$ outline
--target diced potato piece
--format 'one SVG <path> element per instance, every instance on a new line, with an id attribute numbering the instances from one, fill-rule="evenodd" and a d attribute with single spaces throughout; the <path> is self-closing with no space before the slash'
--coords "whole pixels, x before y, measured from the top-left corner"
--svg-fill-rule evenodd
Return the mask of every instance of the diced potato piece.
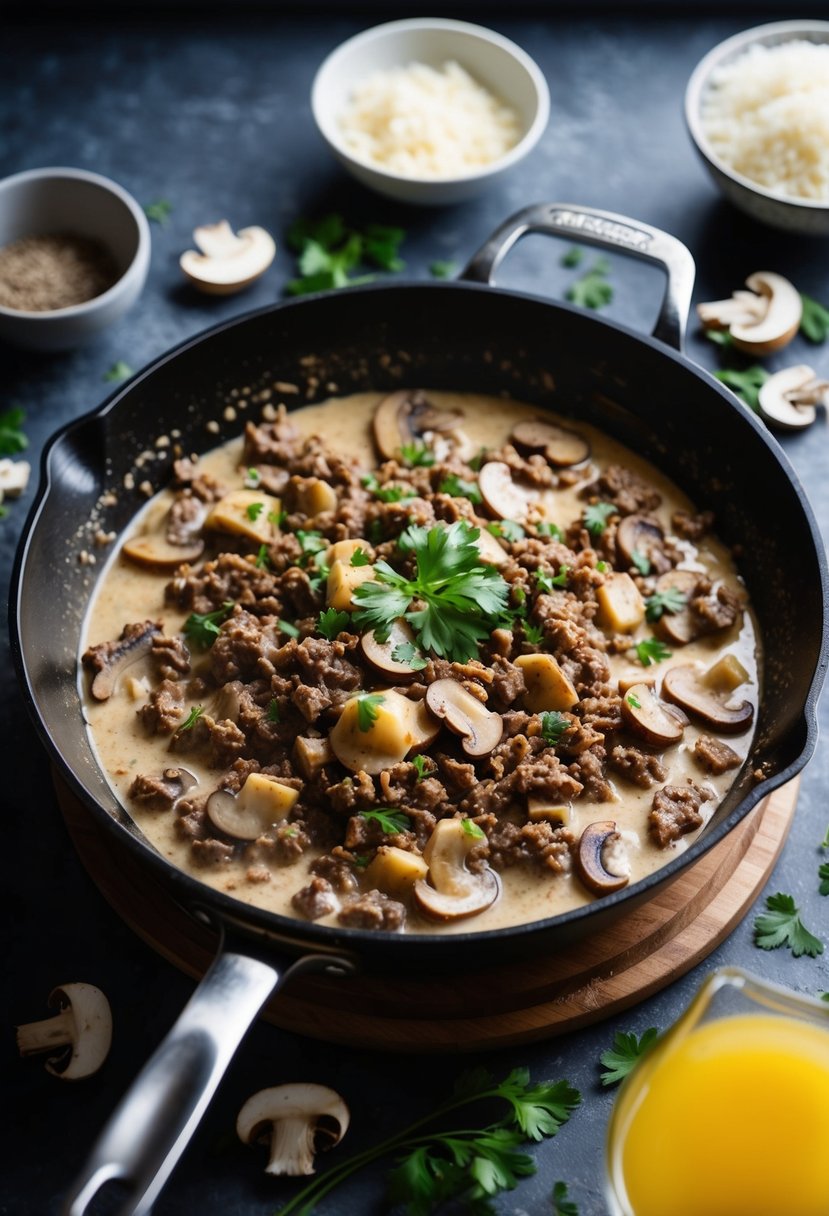
<path id="1" fill-rule="evenodd" d="M 373 553 L 371 545 L 362 538 L 350 538 L 335 542 L 327 550 L 325 554 L 326 561 L 330 564 L 336 561 L 342 561 L 345 565 L 349 566 L 353 555 L 358 549 L 362 549 L 367 556 L 371 557 Z"/>
<path id="2" fill-rule="evenodd" d="M 572 807 L 570 803 L 555 802 L 548 799 L 530 797 L 528 801 L 528 817 L 533 822 L 548 821 L 557 825 L 566 826 L 570 822 L 572 814 Z"/>
<path id="3" fill-rule="evenodd" d="M 138 678 L 130 676 L 126 678 L 124 682 L 124 686 L 130 699 L 134 701 L 145 700 L 149 692 L 149 687 L 145 678 Z"/>
<path id="4" fill-rule="evenodd" d="M 274 823 L 285 819 L 299 797 L 299 791 L 269 776 L 258 773 L 250 773 L 239 795 L 239 809 L 246 812 L 250 811 L 262 819 L 263 823 Z"/>
<path id="5" fill-rule="evenodd" d="M 225 496 L 213 506 L 205 521 L 206 528 L 242 535 L 258 543 L 270 543 L 274 537 L 274 525 L 271 517 L 277 517 L 281 510 L 281 500 L 257 490 L 242 489 Z"/>
<path id="6" fill-rule="evenodd" d="M 579 701 L 578 695 L 574 687 L 552 656 L 548 654 L 519 655 L 514 662 L 523 672 L 527 688 L 523 701 L 526 709 L 533 713 L 556 710 L 567 710 Z"/>
<path id="7" fill-rule="evenodd" d="M 618 633 L 629 633 L 637 627 L 645 618 L 645 604 L 637 587 L 630 575 L 622 572 L 608 575 L 604 584 L 598 588 L 596 595 L 599 606 L 599 623 L 604 627 Z"/>
<path id="8" fill-rule="evenodd" d="M 749 680 L 749 674 L 734 654 L 727 653 L 704 674 L 703 683 L 714 690 L 724 692 L 731 692 Z"/>
<path id="9" fill-rule="evenodd" d="M 375 887 L 389 895 L 405 895 L 418 879 L 425 879 L 429 868 L 422 856 L 393 846 L 381 846 L 365 871 L 366 880 L 371 887 Z"/>
<path id="10" fill-rule="evenodd" d="M 631 687 L 638 684 L 645 684 L 652 688 L 655 686 L 655 678 L 641 675 L 643 674 L 635 672 L 626 677 L 619 677 L 618 684 L 619 693 L 623 696 L 628 692 Z"/>
<path id="11" fill-rule="evenodd" d="M 295 740 L 293 750 L 293 757 L 303 775 L 308 779 L 312 778 L 318 770 L 335 758 L 328 738 L 316 738 L 299 736 Z"/>
<path id="12" fill-rule="evenodd" d="M 356 606 L 352 598 L 354 590 L 364 582 L 374 580 L 374 567 L 371 565 L 354 567 L 340 560 L 334 560 L 330 567 L 327 582 L 327 592 L 326 601 L 329 606 L 341 611 L 352 611 Z"/>
<path id="13" fill-rule="evenodd" d="M 338 503 L 336 491 L 327 483 L 318 478 L 308 478 L 301 481 L 297 488 L 297 509 L 310 516 L 314 516 L 323 512 L 335 510 Z"/>

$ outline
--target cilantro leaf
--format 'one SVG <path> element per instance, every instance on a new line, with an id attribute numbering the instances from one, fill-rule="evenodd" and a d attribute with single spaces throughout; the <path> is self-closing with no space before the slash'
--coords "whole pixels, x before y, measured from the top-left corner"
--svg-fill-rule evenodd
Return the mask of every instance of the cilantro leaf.
<path id="1" fill-rule="evenodd" d="M 562 256 L 560 260 L 560 265 L 565 268 L 576 268 L 582 263 L 584 256 L 584 250 L 582 247 L 573 245 Z"/>
<path id="2" fill-rule="evenodd" d="M 120 382 L 129 378 L 134 374 L 133 369 L 128 363 L 122 360 L 117 360 L 108 371 L 103 374 L 102 379 L 106 382 Z"/>
<path id="3" fill-rule="evenodd" d="M 606 1070 L 601 1075 L 602 1085 L 607 1086 L 615 1084 L 626 1077 L 638 1061 L 656 1042 L 660 1031 L 655 1027 L 650 1027 L 638 1038 L 634 1033 L 616 1032 L 612 1047 L 601 1054 L 600 1061 Z"/>
<path id="4" fill-rule="evenodd" d="M 765 950 L 775 949 L 784 945 L 788 946 L 795 958 L 804 954 L 813 958 L 823 953 L 824 947 L 822 941 L 809 932 L 802 923 L 798 909 L 792 896 L 784 893 L 768 896 L 765 902 L 766 911 L 755 918 L 754 925 L 754 940 L 756 945 Z"/>
<path id="5" fill-rule="evenodd" d="M 545 536 L 558 541 L 563 541 L 563 532 L 559 526 L 549 521 L 543 521 L 537 525 L 536 530 L 540 536 Z"/>
<path id="6" fill-rule="evenodd" d="M 419 652 L 413 643 L 409 642 L 403 642 L 395 646 L 392 651 L 392 658 L 394 662 L 406 664 L 416 671 L 421 670 L 426 667 L 427 661 L 423 655 Z"/>
<path id="7" fill-rule="evenodd" d="M 641 641 L 635 646 L 637 657 L 644 667 L 663 661 L 668 658 L 672 657 L 672 652 L 668 650 L 667 646 L 658 639 L 652 637 Z"/>
<path id="8" fill-rule="evenodd" d="M 631 559 L 632 563 L 637 570 L 643 577 L 647 577 L 651 571 L 651 562 L 647 555 L 638 549 L 634 548 L 631 554 Z"/>
<path id="9" fill-rule="evenodd" d="M 235 605 L 233 601 L 225 601 L 220 608 L 209 613 L 204 614 L 192 613 L 184 623 L 183 631 L 188 640 L 198 648 L 207 649 L 212 646 L 219 634 L 222 623 L 228 619 Z"/>
<path id="10" fill-rule="evenodd" d="M 606 280 L 607 268 L 606 260 L 598 259 L 595 264 L 571 284 L 566 293 L 566 298 L 581 307 L 597 310 L 612 301 L 614 293 L 612 285 Z"/>
<path id="11" fill-rule="evenodd" d="M 252 522 L 256 522 L 263 511 L 265 504 L 261 501 L 249 503 L 245 509 L 245 513 L 248 519 Z"/>
<path id="12" fill-rule="evenodd" d="M 377 706 L 383 703 L 385 699 L 382 694 L 361 693 L 357 695 L 358 726 L 360 731 L 365 732 L 369 731 L 372 725 L 378 716 Z"/>
<path id="13" fill-rule="evenodd" d="M 592 537 L 599 537 L 605 530 L 611 516 L 618 513 L 617 505 L 607 502 L 599 502 L 587 506 L 583 513 L 583 524 Z"/>
<path id="14" fill-rule="evenodd" d="M 454 274 L 457 268 L 457 264 L 450 260 L 436 260 L 429 264 L 429 272 L 434 278 L 445 279 L 451 278 Z"/>
<path id="15" fill-rule="evenodd" d="M 568 1186 L 562 1181 L 558 1181 L 554 1184 L 551 1197 L 552 1205 L 552 1216 L 579 1216 L 578 1209 L 576 1203 L 568 1199 Z"/>
<path id="16" fill-rule="evenodd" d="M 410 818 L 404 811 L 396 811 L 390 808 L 383 808 L 375 810 L 364 810 L 359 812 L 360 816 L 370 822 L 377 822 L 384 834 L 392 835 L 407 831 L 410 827 Z"/>
<path id="17" fill-rule="evenodd" d="M 818 875 L 820 879 L 819 894 L 822 896 L 829 896 L 829 863 L 823 863 L 819 866 Z"/>
<path id="18" fill-rule="evenodd" d="M 541 731 L 542 737 L 548 746 L 556 746 L 561 740 L 564 734 L 569 729 L 571 722 L 558 711 L 546 711 L 541 714 Z"/>
<path id="19" fill-rule="evenodd" d="M 421 467 L 431 467 L 435 462 L 435 453 L 422 441 L 414 441 L 401 447 L 401 457 L 405 465 L 410 468 Z"/>
<path id="20" fill-rule="evenodd" d="M 371 564 L 370 558 L 366 552 L 362 547 L 358 547 L 351 555 L 350 564 L 353 567 L 363 567 Z"/>
<path id="21" fill-rule="evenodd" d="M 645 600 L 646 618 L 651 623 L 658 621 L 664 613 L 674 614 L 682 611 L 687 603 L 687 595 L 676 587 L 669 587 L 662 591 L 657 591 Z"/>
<path id="22" fill-rule="evenodd" d="M 442 481 L 438 488 L 440 493 L 444 493 L 454 497 L 465 498 L 475 505 L 481 504 L 482 498 L 477 483 L 468 481 L 452 473 Z"/>
<path id="23" fill-rule="evenodd" d="M 178 728 L 179 731 L 187 731 L 193 728 L 198 719 L 206 712 L 203 706 L 193 706 L 190 711 L 186 719 Z"/>
<path id="24" fill-rule="evenodd" d="M 724 369 L 714 372 L 714 377 L 739 396 L 748 407 L 756 412 L 759 407 L 759 390 L 768 378 L 769 374 L 761 365 L 754 365 L 742 371 L 731 369 Z"/>
<path id="25" fill-rule="evenodd" d="M 172 203 L 168 199 L 160 198 L 143 206 L 143 210 L 148 220 L 158 224 L 163 227 L 167 224 L 169 217 L 173 209 Z"/>
<path id="26" fill-rule="evenodd" d="M 12 456 L 25 450 L 28 446 L 28 438 L 22 430 L 22 425 L 25 420 L 25 413 L 23 409 L 15 406 L 4 411 L 0 416 L 0 456 Z"/>
<path id="27" fill-rule="evenodd" d="M 432 762 L 425 756 L 421 754 L 414 755 L 410 761 L 416 771 L 416 784 L 424 779 L 427 774 L 431 770 L 430 766 Z"/>
<path id="28" fill-rule="evenodd" d="M 515 521 L 505 519 L 487 524 L 487 530 L 494 536 L 503 538 L 510 543 L 516 543 L 525 537 L 526 533 L 524 528 L 520 524 Z"/>
<path id="29" fill-rule="evenodd" d="M 803 309 L 800 326 L 800 332 L 811 342 L 817 344 L 824 342 L 829 334 L 829 310 L 813 298 L 801 293 L 801 297 Z"/>
<path id="30" fill-rule="evenodd" d="M 319 632 L 328 640 L 332 641 L 342 632 L 346 632 L 350 624 L 351 618 L 349 613 L 329 607 L 320 614 L 317 627 Z"/>

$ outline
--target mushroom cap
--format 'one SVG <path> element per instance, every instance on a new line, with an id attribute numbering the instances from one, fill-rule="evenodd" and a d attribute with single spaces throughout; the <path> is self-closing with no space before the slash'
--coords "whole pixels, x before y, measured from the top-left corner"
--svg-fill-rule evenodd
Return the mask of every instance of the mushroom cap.
<path id="1" fill-rule="evenodd" d="M 749 727 L 753 719 L 754 709 L 750 701 L 745 700 L 732 707 L 726 705 L 729 695 L 728 690 L 724 695 L 702 683 L 703 677 L 692 664 L 672 666 L 665 674 L 662 684 L 662 693 L 668 699 L 714 730 L 724 733 L 741 733 Z"/>
<path id="2" fill-rule="evenodd" d="M 349 1126 L 350 1112 L 340 1095 L 328 1087 L 314 1083 L 292 1083 L 264 1089 L 251 1096 L 239 1111 L 236 1127 L 239 1138 L 245 1143 L 251 1143 L 270 1128 L 271 1152 L 267 1172 L 273 1174 L 303 1175 L 313 1173 L 313 1153 L 317 1136 L 331 1141 L 326 1147 L 332 1147 L 341 1141 Z"/>
<path id="3" fill-rule="evenodd" d="M 161 627 L 158 622 L 146 621 L 145 622 L 126 625 L 115 647 L 107 653 L 103 664 L 94 676 L 90 687 L 91 695 L 98 701 L 107 700 L 114 692 L 118 678 L 127 667 L 148 655 L 151 651 L 153 638 L 161 634 Z"/>
<path id="4" fill-rule="evenodd" d="M 643 682 L 631 686 L 623 696 L 621 708 L 623 721 L 641 737 L 654 746 L 665 747 L 678 743 L 683 738 L 684 724 L 671 708 L 661 704 L 650 685 Z"/>
<path id="5" fill-rule="evenodd" d="M 459 427 L 463 420 L 463 412 L 459 410 L 441 410 L 433 405 L 425 394 L 418 390 L 401 390 L 383 398 L 376 407 L 373 420 L 373 434 L 378 451 L 386 459 L 397 459 L 403 446 L 421 439 L 424 434 L 436 432 L 443 435 L 449 435 Z M 457 447 L 463 447 L 462 443 L 458 442 Z"/>
<path id="6" fill-rule="evenodd" d="M 639 554 L 648 560 L 656 573 L 661 574 L 671 569 L 671 564 L 664 551 L 665 534 L 656 518 L 642 514 L 632 514 L 623 518 L 617 527 L 615 539 L 618 552 L 622 562 L 628 566 L 635 566 L 634 555 Z"/>
<path id="7" fill-rule="evenodd" d="M 748 277 L 746 283 L 749 288 L 768 299 L 768 306 L 760 319 L 749 323 L 732 324 L 729 331 L 735 346 L 749 354 L 758 355 L 768 354 L 785 346 L 792 340 L 798 331 L 802 316 L 802 299 L 793 284 L 786 278 L 773 272 L 759 271 Z"/>
<path id="8" fill-rule="evenodd" d="M 299 791 L 265 774 L 253 772 L 249 774 L 238 794 L 234 795 L 227 790 L 219 788 L 210 795 L 205 806 L 208 817 L 215 826 L 231 837 L 244 840 L 254 840 L 269 828 L 285 819 L 299 796 Z"/>
<path id="9" fill-rule="evenodd" d="M 629 883 L 629 875 L 613 875 L 605 868 L 602 855 L 606 846 L 620 840 L 615 821 L 599 821 L 590 824 L 583 830 L 575 857 L 575 868 L 580 879 L 589 890 L 598 895 L 606 895 L 621 889 Z"/>
<path id="10" fill-rule="evenodd" d="M 542 453 L 550 464 L 560 467 L 569 467 L 583 463 L 590 457 L 591 451 L 589 442 L 577 432 L 557 425 L 545 419 L 532 419 L 518 422 L 511 431 L 510 438 L 516 449 L 524 453 Z"/>
<path id="11" fill-rule="evenodd" d="M 538 497 L 537 493 L 520 487 L 513 481 L 511 468 L 506 463 L 499 461 L 490 461 L 483 465 L 479 474 L 479 488 L 484 505 L 494 518 L 513 520 L 521 524 L 525 523 L 531 505 Z"/>
<path id="12" fill-rule="evenodd" d="M 500 715 L 487 709 L 485 705 L 463 687 L 458 681 L 451 678 L 442 678 L 429 685 L 426 696 L 426 704 L 433 714 L 444 720 L 451 730 L 462 737 L 462 745 L 465 752 L 473 756 L 488 755 L 497 745 L 503 736 L 503 720 Z"/>
<path id="13" fill-rule="evenodd" d="M 255 226 L 244 228 L 235 233 L 226 219 L 217 223 L 196 228 L 193 233 L 193 239 L 201 253 L 190 249 L 181 255 L 180 266 L 186 277 L 199 289 L 209 294 L 232 294 L 248 286 L 263 274 L 272 263 L 276 250 L 274 240 L 265 229 Z"/>
<path id="14" fill-rule="evenodd" d="M 797 365 L 772 374 L 760 388 L 758 401 L 760 414 L 769 424 L 789 430 L 801 429 L 809 426 L 816 420 L 816 406 L 810 401 L 798 405 L 798 398 L 801 393 L 811 396 L 807 391 L 814 385 L 819 385 L 812 368 L 806 365 Z"/>
<path id="15" fill-rule="evenodd" d="M 183 563 L 190 563 L 199 559 L 206 544 L 202 538 L 195 538 L 186 544 L 173 544 L 160 534 L 148 534 L 132 538 L 123 544 L 122 552 L 125 556 L 140 566 L 158 570 L 171 571 L 176 569 Z"/>
<path id="16" fill-rule="evenodd" d="M 433 919 L 443 921 L 462 919 L 481 913 L 495 901 L 500 892 L 500 881 L 496 872 L 486 866 L 474 873 L 466 868 L 466 859 L 473 848 L 486 838 L 479 830 L 472 832 L 464 826 L 466 820 L 454 818 L 439 820 L 423 851 L 423 857 L 429 867 L 428 879 L 418 879 L 413 886 L 414 899 L 420 910 Z"/>
<path id="17" fill-rule="evenodd" d="M 64 1054 L 49 1059 L 45 1066 L 48 1072 L 65 1080 L 77 1080 L 92 1075 L 102 1066 L 110 1049 L 112 1037 L 112 1019 L 110 1005 L 104 993 L 98 988 L 89 984 L 77 982 L 61 985 L 52 990 L 49 997 L 49 1006 L 70 1015 L 72 1028 L 72 1050 L 65 1067 L 60 1067 Z"/>

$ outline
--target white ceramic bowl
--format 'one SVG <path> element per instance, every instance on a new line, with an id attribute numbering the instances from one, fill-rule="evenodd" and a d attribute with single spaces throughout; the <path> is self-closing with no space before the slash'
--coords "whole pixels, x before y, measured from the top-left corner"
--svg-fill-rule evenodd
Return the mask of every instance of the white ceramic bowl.
<path id="1" fill-rule="evenodd" d="M 0 338 L 19 346 L 39 350 L 60 350 L 80 345 L 121 316 L 135 302 L 143 287 L 149 266 L 151 241 L 147 217 L 134 198 L 112 180 L 87 171 L 68 168 L 43 168 L 20 173 L 0 181 L 0 247 L 24 236 L 66 232 L 100 241 L 110 252 L 121 275 L 111 288 L 95 298 L 80 304 L 43 312 L 21 311 L 0 306 Z"/>
<path id="2" fill-rule="evenodd" d="M 737 172 L 718 157 L 708 142 L 701 122 L 701 102 L 711 74 L 715 69 L 733 61 L 755 43 L 769 47 L 797 39 L 823 44 L 829 42 L 829 21 L 792 20 L 768 24 L 744 31 L 718 44 L 700 61 L 689 80 L 685 96 L 685 117 L 693 141 L 712 178 L 727 198 L 739 208 L 756 219 L 783 230 L 817 236 L 829 236 L 829 204 L 795 198 L 769 190 Z"/>
<path id="3" fill-rule="evenodd" d="M 450 20 L 420 18 L 387 23 L 364 31 L 339 46 L 322 62 L 312 86 L 311 107 L 317 126 L 336 157 L 355 178 L 378 193 L 406 202 L 431 205 L 455 203 L 480 193 L 525 157 L 540 139 L 549 118 L 549 89 L 540 68 L 520 47 L 495 32 L 476 25 Z M 429 179 L 404 176 L 355 157 L 346 147 L 338 122 L 354 86 L 375 71 L 417 62 L 437 68 L 452 59 L 517 113 L 523 131 L 519 142 L 499 160 L 461 176 Z"/>

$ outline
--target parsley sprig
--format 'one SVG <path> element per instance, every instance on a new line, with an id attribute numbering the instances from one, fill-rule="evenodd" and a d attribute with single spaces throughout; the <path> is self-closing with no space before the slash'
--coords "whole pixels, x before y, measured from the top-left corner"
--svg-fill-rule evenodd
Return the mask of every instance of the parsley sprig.
<path id="1" fill-rule="evenodd" d="M 601 1054 L 600 1061 L 606 1070 L 600 1075 L 603 1086 L 614 1085 L 626 1077 L 638 1061 L 656 1042 L 660 1031 L 655 1027 L 650 1027 L 639 1037 L 632 1033 L 619 1032 L 615 1034 L 612 1047 Z"/>
<path id="2" fill-rule="evenodd" d="M 557 745 L 571 725 L 570 720 L 558 711 L 546 711 L 541 714 L 541 735 L 547 745 L 553 747 Z"/>
<path id="3" fill-rule="evenodd" d="M 349 613 L 329 607 L 319 615 L 317 629 L 326 640 L 333 641 L 340 633 L 348 630 L 351 618 Z"/>
<path id="4" fill-rule="evenodd" d="M 198 648 L 207 649 L 212 646 L 219 634 L 221 625 L 226 621 L 232 612 L 235 605 L 233 601 L 225 601 L 219 609 L 206 614 L 192 613 L 184 623 L 183 631 L 188 640 Z"/>
<path id="5" fill-rule="evenodd" d="M 813 958 L 823 953 L 824 947 L 822 941 L 813 935 L 803 924 L 800 918 L 799 910 L 792 896 L 783 892 L 768 896 L 765 902 L 766 911 L 755 918 L 754 925 L 754 940 L 756 945 L 762 949 L 769 950 L 785 945 L 790 949 L 795 958 L 804 954 Z"/>
<path id="6" fill-rule="evenodd" d="M 608 260 L 600 257 L 578 278 L 569 287 L 566 292 L 566 298 L 581 307 L 597 310 L 612 301 L 614 293 L 612 285 L 606 280 L 610 267 Z"/>
<path id="7" fill-rule="evenodd" d="M 645 600 L 646 618 L 649 622 L 657 622 L 664 613 L 674 614 L 682 611 L 687 602 L 687 595 L 676 587 L 669 587 L 662 591 L 657 591 Z"/>
<path id="8" fill-rule="evenodd" d="M 361 693 L 357 695 L 358 729 L 363 732 L 368 732 L 378 717 L 378 706 L 386 700 L 382 694 Z"/>
<path id="9" fill-rule="evenodd" d="M 551 1197 L 552 1207 L 552 1216 L 579 1216 L 577 1204 L 568 1198 L 568 1186 L 562 1181 L 558 1181 L 554 1184 Z"/>
<path id="10" fill-rule="evenodd" d="M 357 628 L 374 632 L 379 643 L 388 640 L 394 620 L 404 616 L 414 630 L 419 648 L 462 663 L 477 655 L 478 643 L 487 638 L 505 610 L 509 587 L 494 567 L 481 564 L 476 542 L 480 531 L 460 519 L 447 528 L 412 525 L 401 534 L 399 545 L 403 552 L 415 556 L 416 576 L 409 580 L 382 560 L 375 564 L 376 581 L 365 582 L 355 589 L 354 597 L 359 606 L 354 618 Z"/>
<path id="11" fill-rule="evenodd" d="M 587 506 L 583 513 L 583 522 L 585 527 L 593 537 L 600 536 L 605 530 L 611 516 L 618 513 L 616 505 L 608 502 L 599 502 Z"/>
<path id="12" fill-rule="evenodd" d="M 734 369 L 724 369 L 714 372 L 714 377 L 729 388 L 751 409 L 756 412 L 759 408 L 759 390 L 769 377 L 769 372 L 760 365 L 753 365 L 742 371 Z"/>
<path id="13" fill-rule="evenodd" d="M 360 816 L 370 822 L 376 822 L 385 834 L 394 835 L 406 831 L 410 828 L 410 818 L 404 811 L 396 811 L 390 808 L 360 811 Z"/>
<path id="14" fill-rule="evenodd" d="M 672 657 L 672 653 L 664 643 L 653 637 L 649 637 L 636 644 L 635 649 L 637 657 L 642 665 L 646 667 Z"/>
<path id="15" fill-rule="evenodd" d="M 313 1180 L 279 1210 L 278 1216 L 308 1216 L 324 1196 L 361 1168 L 382 1157 L 398 1153 L 395 1166 L 388 1176 L 388 1199 L 394 1203 L 405 1203 L 408 1216 L 427 1216 L 441 1203 L 455 1202 L 457 1210 L 478 1214 L 488 1210 L 487 1199 L 516 1186 L 520 1178 L 532 1175 L 536 1169 L 534 1160 L 520 1148 L 524 1143 L 554 1136 L 581 1102 L 580 1093 L 564 1081 L 531 1085 L 528 1069 L 517 1068 L 498 1084 L 486 1069 L 476 1068 L 461 1075 L 450 1098 L 430 1113 L 370 1149 L 355 1156 Z M 429 1130 L 457 1111 L 489 1100 L 507 1104 L 504 1116 L 479 1128 L 469 1127 L 467 1119 L 459 1130 Z"/>
<path id="16" fill-rule="evenodd" d="M 12 456 L 24 451 L 28 446 L 28 439 L 22 429 L 25 418 L 25 411 L 20 407 L 14 406 L 0 413 L 0 456 Z"/>
<path id="17" fill-rule="evenodd" d="M 373 266 L 385 271 L 398 272 L 406 266 L 399 256 L 399 248 L 405 236 L 403 229 L 371 223 L 361 230 L 348 227 L 340 214 L 331 214 L 317 221 L 299 220 L 288 230 L 287 243 L 297 254 L 299 277 L 287 282 L 286 293 L 295 295 L 340 288 L 370 281 L 375 277 L 370 274 L 353 274 L 362 267 Z"/>

